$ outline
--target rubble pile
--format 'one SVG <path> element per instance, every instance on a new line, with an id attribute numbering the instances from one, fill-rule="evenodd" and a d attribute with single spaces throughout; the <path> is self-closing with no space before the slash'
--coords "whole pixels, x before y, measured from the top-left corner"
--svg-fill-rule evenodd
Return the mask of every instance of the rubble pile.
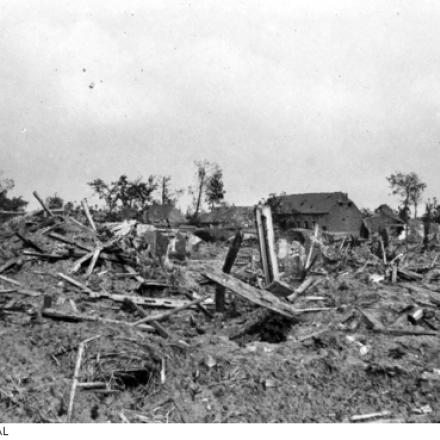
<path id="1" fill-rule="evenodd" d="M 0 364 L 0 412 L 10 421 L 56 422 L 75 421 L 154 422 L 351 421 L 439 421 L 440 390 L 440 266 L 438 245 L 408 244 L 378 236 L 363 244 L 347 238 L 331 241 L 317 232 L 303 243 L 275 233 L 276 263 L 270 255 L 271 245 L 267 243 L 268 261 L 262 262 L 262 237 L 258 234 L 240 234 L 227 243 L 207 243 L 186 230 L 161 229 L 133 221 L 112 224 L 95 222 L 85 203 L 83 218 L 57 215 L 48 210 L 10 220 L 0 226 L 0 335 L 2 339 L 2 360 Z M 267 266 L 278 264 L 268 284 Z"/>

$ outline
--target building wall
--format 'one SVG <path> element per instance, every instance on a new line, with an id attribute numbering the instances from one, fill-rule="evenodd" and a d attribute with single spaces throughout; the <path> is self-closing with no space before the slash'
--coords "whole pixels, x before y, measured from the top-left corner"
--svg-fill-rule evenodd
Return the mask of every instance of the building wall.
<path id="1" fill-rule="evenodd" d="M 343 206 L 335 205 L 328 214 L 277 214 L 274 219 L 276 223 L 278 223 L 281 228 L 296 228 L 313 229 L 315 224 L 318 224 L 322 230 L 330 232 L 347 233 L 356 236 L 360 235 L 362 224 L 362 217 L 361 213 L 355 205 L 347 206 L 345 203 Z"/>

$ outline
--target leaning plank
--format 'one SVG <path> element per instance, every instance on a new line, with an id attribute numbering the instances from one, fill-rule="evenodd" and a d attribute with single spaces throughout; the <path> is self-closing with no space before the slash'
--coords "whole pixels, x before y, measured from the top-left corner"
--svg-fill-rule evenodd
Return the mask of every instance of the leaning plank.
<path id="1" fill-rule="evenodd" d="M 73 274 L 77 273 L 80 269 L 83 263 L 94 257 L 95 251 L 90 251 L 92 252 L 89 252 L 84 255 L 76 261 L 70 272 Z"/>
<path id="2" fill-rule="evenodd" d="M 33 194 L 34 196 L 40 204 L 45 212 L 51 217 L 54 217 L 54 215 L 47 207 L 37 192 L 38 191 L 33 191 Z"/>
<path id="3" fill-rule="evenodd" d="M 30 247 L 37 251 L 41 253 L 42 253 L 46 252 L 36 243 L 32 240 L 26 237 L 19 232 L 15 232 L 15 235 L 23 242 L 25 246 Z"/>
<path id="4" fill-rule="evenodd" d="M 287 301 L 293 302 L 297 297 L 305 292 L 316 280 L 314 277 L 309 277 L 304 280 L 301 285 L 296 288 L 292 294 L 287 297 Z"/>
<path id="5" fill-rule="evenodd" d="M 95 232 L 97 231 L 96 226 L 90 212 L 86 198 L 81 201 L 81 204 L 82 206 L 88 221 L 91 227 Z"/>
<path id="6" fill-rule="evenodd" d="M 21 264 L 22 260 L 19 258 L 12 258 L 7 261 L 2 265 L 0 267 L 0 273 L 1 273 L 14 266 L 14 265 Z"/>
<path id="7" fill-rule="evenodd" d="M 268 291 L 258 289 L 247 284 L 239 280 L 228 274 L 211 271 L 205 271 L 204 274 L 207 278 L 221 285 L 242 297 L 253 303 L 278 313 L 289 318 L 295 318 L 302 313 L 330 310 L 329 308 L 296 309 L 291 305 L 282 301 Z"/>
<path id="8" fill-rule="evenodd" d="M 77 287 L 86 293 L 91 297 L 95 298 L 101 296 L 96 292 L 87 287 L 87 286 L 71 277 L 64 274 L 60 272 L 58 275 L 60 277 L 66 281 L 70 284 L 75 286 Z"/>
<path id="9" fill-rule="evenodd" d="M 241 230 L 237 231 L 232 243 L 228 251 L 223 267 L 223 272 L 229 274 L 235 261 L 242 243 L 243 238 L 243 234 Z M 215 299 L 216 309 L 217 312 L 224 312 L 225 306 L 225 289 L 222 285 L 218 285 L 216 289 Z"/>
<path id="10" fill-rule="evenodd" d="M 208 298 L 209 297 L 206 296 L 199 298 L 188 303 L 184 305 L 163 313 L 150 316 L 146 316 L 143 318 L 137 321 L 131 325 L 136 326 L 140 324 L 149 322 L 154 321 L 159 321 L 167 319 L 167 318 L 176 313 L 183 310 L 187 309 L 192 306 L 195 305 L 199 304 Z"/>
<path id="11" fill-rule="evenodd" d="M 99 246 L 98 245 L 94 251 L 93 250 L 93 255 L 88 268 L 86 272 L 86 276 L 90 276 L 93 272 L 95 266 L 100 255 L 102 248 Z"/>
<path id="12" fill-rule="evenodd" d="M 150 325 L 153 326 L 160 336 L 171 339 L 176 339 L 175 335 L 162 326 L 159 322 L 152 320 L 154 321 L 150 321 Z M 145 317 L 146 316 L 146 312 L 138 305 L 132 301 L 131 302 L 129 301 L 134 308 L 142 315 Z"/>

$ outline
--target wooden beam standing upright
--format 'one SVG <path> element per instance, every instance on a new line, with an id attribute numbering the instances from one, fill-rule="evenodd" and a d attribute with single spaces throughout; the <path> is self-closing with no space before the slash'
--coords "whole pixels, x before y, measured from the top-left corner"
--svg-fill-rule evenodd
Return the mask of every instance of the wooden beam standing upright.
<path id="1" fill-rule="evenodd" d="M 96 226 L 90 212 L 86 198 L 81 201 L 81 204 L 82 206 L 88 221 L 90 225 L 95 232 L 97 231 Z"/>
<path id="2" fill-rule="evenodd" d="M 258 205 L 255 209 L 256 228 L 259 244 L 261 260 L 262 265 L 265 276 L 266 286 L 268 286 L 274 281 L 279 281 L 279 274 L 278 263 L 275 250 L 275 243 L 273 225 L 271 208 L 267 205 Z"/>
<path id="3" fill-rule="evenodd" d="M 232 242 L 227 254 L 223 267 L 223 272 L 229 274 L 235 261 L 243 239 L 243 234 L 241 230 L 238 230 Z M 223 312 L 225 308 L 225 288 L 221 285 L 217 285 L 215 298 L 216 310 L 218 312 Z"/>
<path id="4" fill-rule="evenodd" d="M 48 208 L 37 192 L 38 191 L 33 191 L 33 194 L 34 196 L 40 204 L 45 212 L 51 217 L 54 217 L 54 215 Z"/>

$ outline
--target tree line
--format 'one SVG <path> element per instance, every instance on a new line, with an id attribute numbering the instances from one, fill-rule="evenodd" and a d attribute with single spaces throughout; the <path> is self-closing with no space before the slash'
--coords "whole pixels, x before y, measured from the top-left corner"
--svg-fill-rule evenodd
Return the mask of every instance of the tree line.
<path id="1" fill-rule="evenodd" d="M 141 177 L 131 179 L 124 173 L 117 180 L 106 182 L 101 178 L 97 178 L 87 183 L 97 197 L 104 203 L 105 209 L 108 213 L 114 213 L 121 210 L 130 209 L 142 210 L 152 205 L 176 205 L 181 196 L 185 194 L 185 189 L 173 189 L 171 183 L 171 176 L 162 176 L 150 175 L 145 179 Z M 206 160 L 199 160 L 194 162 L 194 183 L 186 190 L 192 199 L 192 208 L 189 215 L 197 220 L 206 203 L 210 209 L 226 204 L 225 199 L 226 192 L 224 187 L 223 172 L 221 168 L 217 163 Z M 14 181 L 9 178 L 1 178 L 0 172 L 0 210 L 17 211 L 25 208 L 28 202 L 19 197 L 8 197 L 8 192 L 14 188 Z M 78 205 L 72 202 L 66 202 L 56 193 L 46 198 L 46 203 L 50 210 L 64 208 L 70 210 L 76 209 Z"/>

